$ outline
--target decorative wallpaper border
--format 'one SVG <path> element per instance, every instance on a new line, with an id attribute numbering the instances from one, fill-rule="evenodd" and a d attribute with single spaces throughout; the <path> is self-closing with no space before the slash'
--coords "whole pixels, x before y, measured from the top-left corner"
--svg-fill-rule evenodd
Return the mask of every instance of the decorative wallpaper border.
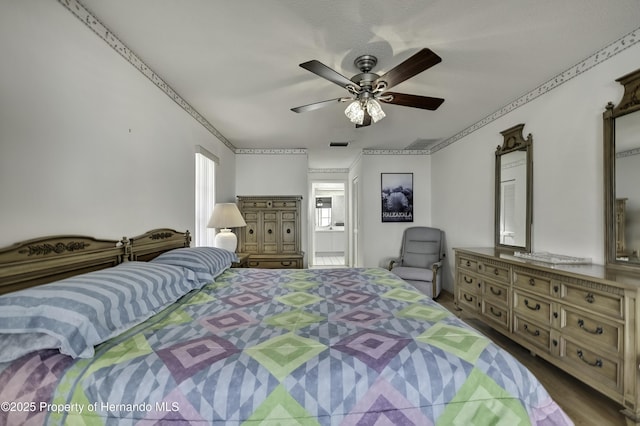
<path id="1" fill-rule="evenodd" d="M 362 151 L 363 155 L 427 155 L 431 154 L 429 150 L 419 150 L 397 149 L 363 149 Z"/>
<path id="2" fill-rule="evenodd" d="M 349 173 L 350 169 L 346 168 L 309 168 L 307 173 L 339 173 L 343 174 L 345 173 Z"/>
<path id="3" fill-rule="evenodd" d="M 308 150 L 304 148 L 286 149 L 287 148 L 279 149 L 246 149 L 239 148 L 235 149 L 235 154 L 250 154 L 273 155 L 306 155 Z"/>
<path id="4" fill-rule="evenodd" d="M 635 148 L 633 149 L 616 153 L 616 158 L 622 158 L 631 156 L 640 155 L 640 148 Z"/>
<path id="5" fill-rule="evenodd" d="M 431 148 L 429 152 L 434 153 L 452 144 L 497 119 L 522 106 L 592 68 L 640 41 L 640 27 L 593 54 L 584 60 L 565 71 L 552 78 L 538 87 L 465 129 Z"/>
<path id="6" fill-rule="evenodd" d="M 132 65 L 137 69 L 169 97 L 231 150 L 235 151 L 236 147 L 197 111 L 147 65 L 130 49 L 120 40 L 103 24 L 85 7 L 77 0 L 57 0 L 64 6 L 74 15 Z"/>

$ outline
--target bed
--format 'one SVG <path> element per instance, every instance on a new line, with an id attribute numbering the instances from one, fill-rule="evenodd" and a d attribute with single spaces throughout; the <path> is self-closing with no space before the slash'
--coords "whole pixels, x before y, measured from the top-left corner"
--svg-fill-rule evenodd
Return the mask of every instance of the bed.
<path id="1" fill-rule="evenodd" d="M 104 342 L 77 346 L 71 338 L 68 346 L 32 349 L 14 359 L 0 363 L 0 424 L 43 424 L 150 425 L 161 424 L 370 425 L 375 424 L 456 425 L 568 425 L 573 424 L 530 372 L 508 354 L 445 309 L 384 269 L 372 268 L 313 270 L 230 269 L 233 255 L 200 248 L 189 248 L 189 235 L 163 228 L 136 237 L 110 241 L 81 237 L 59 237 L 28 241 L 0 251 L 0 308 L 0 330 L 23 314 L 6 314 L 11 309 L 30 309 L 25 292 L 40 292 L 55 289 L 49 303 L 56 309 L 67 302 L 53 299 L 77 288 L 81 292 L 106 275 L 142 274 L 145 278 L 160 271 L 158 281 L 149 280 L 154 295 L 135 296 L 135 303 L 165 291 L 169 300 L 165 300 L 132 325 L 108 331 Z"/>

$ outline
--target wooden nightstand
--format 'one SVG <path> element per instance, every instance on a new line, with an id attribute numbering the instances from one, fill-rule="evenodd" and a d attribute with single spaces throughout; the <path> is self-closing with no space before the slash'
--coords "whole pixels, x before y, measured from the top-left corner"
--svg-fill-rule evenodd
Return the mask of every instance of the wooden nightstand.
<path id="1" fill-rule="evenodd" d="M 249 254 L 247 253 L 236 253 L 236 254 L 238 258 L 238 262 L 233 262 L 231 266 L 231 268 L 247 268 L 249 265 Z"/>

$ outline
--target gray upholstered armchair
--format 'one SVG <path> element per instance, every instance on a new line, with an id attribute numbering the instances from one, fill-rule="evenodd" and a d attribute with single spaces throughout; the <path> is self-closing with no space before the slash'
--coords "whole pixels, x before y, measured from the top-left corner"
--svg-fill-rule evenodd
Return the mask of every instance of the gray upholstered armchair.
<path id="1" fill-rule="evenodd" d="M 442 260 L 445 256 L 444 247 L 444 232 L 439 229 L 427 227 L 410 227 L 404 231 L 401 249 L 400 257 L 391 261 L 388 269 L 414 286 L 423 293 L 435 299 L 439 295 L 442 288 L 442 274 L 438 272 L 442 266 Z"/>

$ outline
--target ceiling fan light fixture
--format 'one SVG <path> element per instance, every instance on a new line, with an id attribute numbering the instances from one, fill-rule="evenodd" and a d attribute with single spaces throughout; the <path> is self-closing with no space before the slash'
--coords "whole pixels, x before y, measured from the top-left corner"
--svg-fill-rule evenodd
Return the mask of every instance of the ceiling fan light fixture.
<path id="1" fill-rule="evenodd" d="M 371 117 L 374 123 L 378 122 L 380 120 L 386 116 L 386 115 L 382 109 L 380 103 L 374 99 L 369 99 L 367 103 L 367 111 Z"/>
<path id="2" fill-rule="evenodd" d="M 359 100 L 356 100 L 350 104 L 345 110 L 345 114 L 349 119 L 352 123 L 360 125 L 363 123 L 364 117 L 364 110 Z"/>

